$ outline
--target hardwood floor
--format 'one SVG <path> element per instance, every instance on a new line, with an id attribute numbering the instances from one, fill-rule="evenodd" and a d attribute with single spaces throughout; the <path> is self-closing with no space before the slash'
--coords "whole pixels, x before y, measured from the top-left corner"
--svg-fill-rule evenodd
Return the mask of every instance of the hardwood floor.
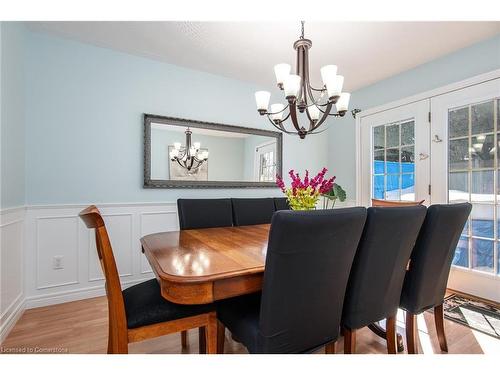
<path id="1" fill-rule="evenodd" d="M 26 310 L 9 335 L 1 346 L 2 353 L 19 351 L 38 353 L 42 352 L 61 353 L 107 353 L 107 304 L 105 296 L 90 299 Z M 445 326 L 449 347 L 449 353 L 461 354 L 500 353 L 500 340 L 491 337 L 445 319 Z M 188 347 L 182 350 L 180 333 L 157 338 L 129 345 L 129 353 L 198 353 L 198 330 L 190 330 L 188 334 Z M 418 343 L 419 353 L 441 353 L 431 312 L 418 317 Z M 385 354 L 387 349 L 384 341 L 366 328 L 357 331 L 356 353 L 375 353 Z M 244 347 L 230 338 L 230 333 L 226 330 L 224 353 L 248 353 Z M 399 312 L 397 322 L 397 329 L 404 337 L 404 314 Z M 343 340 L 341 337 L 337 344 L 337 353 L 343 353 Z"/>

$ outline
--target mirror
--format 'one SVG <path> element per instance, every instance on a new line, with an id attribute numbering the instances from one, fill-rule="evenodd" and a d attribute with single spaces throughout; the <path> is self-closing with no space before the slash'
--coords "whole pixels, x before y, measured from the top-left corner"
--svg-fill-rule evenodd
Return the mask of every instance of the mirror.
<path id="1" fill-rule="evenodd" d="M 276 187 L 275 182 L 276 174 L 282 175 L 282 133 L 258 129 L 189 120 L 145 114 L 144 119 L 144 188 L 181 188 Z"/>

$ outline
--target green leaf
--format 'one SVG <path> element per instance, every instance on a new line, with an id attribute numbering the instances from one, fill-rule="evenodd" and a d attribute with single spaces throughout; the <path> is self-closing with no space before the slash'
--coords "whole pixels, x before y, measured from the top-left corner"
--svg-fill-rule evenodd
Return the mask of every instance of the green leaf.
<path id="1" fill-rule="evenodd" d="M 339 185 L 335 183 L 334 183 L 331 190 L 324 194 L 323 193 L 323 197 L 324 197 L 331 200 L 335 200 L 337 199 L 342 202 L 345 201 L 346 197 L 346 193 L 344 189 Z"/>

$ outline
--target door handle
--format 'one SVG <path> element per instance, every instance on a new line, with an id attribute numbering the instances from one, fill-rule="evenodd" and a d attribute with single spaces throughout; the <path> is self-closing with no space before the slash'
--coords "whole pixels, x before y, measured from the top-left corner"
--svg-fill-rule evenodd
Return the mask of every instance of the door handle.
<path id="1" fill-rule="evenodd" d="M 419 156 L 419 160 L 425 160 L 429 158 L 429 155 L 424 153 L 420 153 Z"/>
<path id="2" fill-rule="evenodd" d="M 436 134 L 435 133 L 433 140 L 432 138 L 432 142 L 439 143 L 443 142 L 442 141 L 442 139 Z"/>

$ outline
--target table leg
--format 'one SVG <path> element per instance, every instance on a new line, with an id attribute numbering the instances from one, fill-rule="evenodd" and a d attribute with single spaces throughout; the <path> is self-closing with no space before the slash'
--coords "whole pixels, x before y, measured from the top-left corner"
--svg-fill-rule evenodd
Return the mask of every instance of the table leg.
<path id="1" fill-rule="evenodd" d="M 368 326 L 369 329 L 377 335 L 382 338 L 386 340 L 386 330 L 380 326 L 381 325 L 377 322 L 369 325 Z M 403 338 L 402 337 L 398 332 L 397 334 L 397 348 L 398 352 L 403 352 L 404 350 Z"/>

